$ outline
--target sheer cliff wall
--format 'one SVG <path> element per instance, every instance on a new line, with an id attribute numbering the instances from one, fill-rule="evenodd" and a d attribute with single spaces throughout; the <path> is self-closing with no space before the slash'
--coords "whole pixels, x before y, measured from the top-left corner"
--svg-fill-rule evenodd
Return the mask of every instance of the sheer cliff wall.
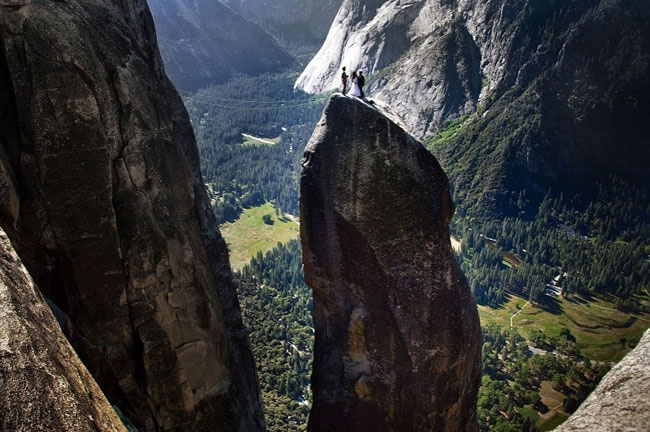
<path id="1" fill-rule="evenodd" d="M 156 44 L 155 29 L 145 0 L 73 0 L 62 2 L 33 0 L 24 6 L 0 7 L 0 222 L 40 290 L 71 318 L 70 338 L 77 352 L 112 404 L 118 405 L 141 430 L 264 430 L 264 421 L 254 366 L 231 277 L 225 243 L 219 233 L 204 190 L 194 136 L 182 102 L 165 75 Z"/>

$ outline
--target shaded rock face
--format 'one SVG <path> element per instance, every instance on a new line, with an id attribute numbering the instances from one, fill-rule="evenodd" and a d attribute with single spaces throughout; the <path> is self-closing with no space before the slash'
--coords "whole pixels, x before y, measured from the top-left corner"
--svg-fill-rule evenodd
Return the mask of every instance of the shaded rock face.
<path id="1" fill-rule="evenodd" d="M 333 95 L 305 151 L 300 183 L 301 236 L 305 278 L 313 290 L 315 339 L 312 384 L 314 399 L 308 426 L 309 431 L 471 431 L 477 429 L 475 406 L 480 375 L 479 371 L 481 340 L 477 309 L 467 283 L 459 270 L 450 246 L 448 224 L 453 212 L 446 176 L 432 155 L 415 139 L 394 122 L 386 111 L 353 98 Z"/>
<path id="2" fill-rule="evenodd" d="M 650 329 L 644 335 L 634 350 L 629 353 L 606 374 L 597 387 L 569 419 L 554 430 L 558 432 L 590 431 L 597 432 L 609 432 L 640 431 L 647 430 L 650 425 L 650 377 Z"/>
<path id="3" fill-rule="evenodd" d="M 3 374 L 0 389 L 0 429 L 4 431 L 27 430 L 75 431 L 125 431 L 124 427 L 111 406 L 62 333 L 45 301 L 22 264 L 5 233 L 0 228 L 0 370 Z"/>
<path id="4" fill-rule="evenodd" d="M 156 26 L 159 45 L 165 64 L 166 71 L 172 81 L 178 88 L 190 91 L 216 83 L 226 82 L 235 72 L 254 76 L 284 69 L 293 61 L 292 57 L 281 48 L 272 37 L 256 24 L 246 19 L 215 0 L 150 0 L 149 3 Z"/>
<path id="5" fill-rule="evenodd" d="M 0 217 L 0 221 L 40 290 L 69 317 L 73 328 L 69 336 L 77 352 L 110 401 L 117 406 L 142 430 L 263 430 L 264 423 L 253 361 L 230 274 L 226 249 L 209 206 L 199 169 L 195 140 L 183 104 L 163 72 L 151 17 L 144 1 L 72 0 L 64 2 L 34 1 L 25 7 L 0 9 Z"/>

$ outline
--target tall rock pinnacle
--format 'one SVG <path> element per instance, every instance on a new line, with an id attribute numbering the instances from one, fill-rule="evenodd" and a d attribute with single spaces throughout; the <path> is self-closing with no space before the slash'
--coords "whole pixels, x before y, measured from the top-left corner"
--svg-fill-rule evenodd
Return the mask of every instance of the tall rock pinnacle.
<path id="1" fill-rule="evenodd" d="M 69 0 L 61 2 L 36 1 L 0 7 L 0 222 L 39 289 L 71 318 L 69 337 L 76 351 L 111 403 L 120 407 L 140 430 L 155 431 L 255 431 L 265 429 L 254 365 L 229 268 L 226 246 L 220 235 L 205 192 L 194 135 L 183 103 L 167 78 L 158 51 L 153 23 L 145 0 Z"/>
<path id="2" fill-rule="evenodd" d="M 308 427 L 309 431 L 472 431 L 477 429 L 475 406 L 479 381 L 481 339 L 477 310 L 468 286 L 453 257 L 449 239 L 448 224 L 453 212 L 446 176 L 433 156 L 414 138 L 402 129 L 385 110 L 348 97 L 334 95 L 330 100 L 305 152 L 300 183 L 301 236 L 305 277 L 313 291 L 315 339 L 312 385 L 314 400 Z"/>

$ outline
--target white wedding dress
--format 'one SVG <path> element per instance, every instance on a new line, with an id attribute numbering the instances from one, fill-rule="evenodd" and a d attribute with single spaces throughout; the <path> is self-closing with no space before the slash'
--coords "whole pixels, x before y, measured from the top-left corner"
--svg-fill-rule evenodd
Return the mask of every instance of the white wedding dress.
<path id="1" fill-rule="evenodd" d="M 352 83 L 350 93 L 352 96 L 361 97 L 362 95 L 361 91 L 358 85 L 357 79 L 356 78 L 352 80 Z"/>

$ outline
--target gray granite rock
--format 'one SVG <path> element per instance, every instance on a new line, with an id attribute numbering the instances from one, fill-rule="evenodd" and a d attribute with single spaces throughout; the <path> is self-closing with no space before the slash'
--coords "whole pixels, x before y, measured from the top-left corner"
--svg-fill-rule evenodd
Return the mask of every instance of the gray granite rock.
<path id="1" fill-rule="evenodd" d="M 49 308 L 13 248 L 5 232 L 0 228 L 0 431 L 125 431 L 124 426 L 94 380 L 64 336 Z"/>
<path id="2" fill-rule="evenodd" d="M 255 370 L 230 273 L 226 248 L 209 205 L 200 172 L 194 136 L 184 106 L 165 74 L 156 43 L 153 23 L 145 0 L 70 0 L 61 2 L 33 0 L 30 5 L 0 9 L 0 141 L 0 222 L 41 291 L 71 319 L 74 330 L 69 336 L 73 346 L 112 404 L 117 405 L 141 430 L 264 430 L 264 423 Z"/>
<path id="3" fill-rule="evenodd" d="M 333 95 L 305 151 L 300 182 L 301 237 L 305 278 L 313 291 L 315 339 L 312 385 L 314 399 L 308 427 L 309 431 L 473 431 L 477 429 L 475 405 L 479 383 L 481 339 L 477 308 L 466 281 L 460 272 L 450 245 L 448 224 L 453 212 L 447 178 L 435 159 L 417 140 L 404 131 L 385 107 L 369 105 L 355 98 Z"/>

